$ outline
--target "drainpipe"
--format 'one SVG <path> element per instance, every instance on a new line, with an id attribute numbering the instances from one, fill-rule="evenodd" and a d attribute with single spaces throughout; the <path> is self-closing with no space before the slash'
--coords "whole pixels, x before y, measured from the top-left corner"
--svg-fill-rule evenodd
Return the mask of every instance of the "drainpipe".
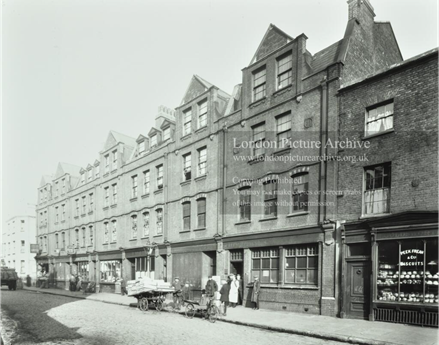
<path id="1" fill-rule="evenodd" d="M 222 231 L 221 236 L 224 236 L 226 232 L 225 226 L 225 222 L 226 198 L 226 184 L 227 168 L 226 151 L 227 153 L 226 146 L 226 138 L 227 126 L 227 122 L 224 123 L 223 130 L 223 163 L 222 184 L 223 189 L 222 194 Z"/>
<path id="2" fill-rule="evenodd" d="M 328 100 L 328 93 L 327 80 L 325 76 L 321 83 L 322 90 L 321 97 L 321 120 L 320 139 L 321 145 L 320 150 L 320 154 L 321 158 L 324 158 L 320 160 L 319 175 L 319 199 L 318 216 L 319 224 L 322 224 L 326 217 L 326 195 L 324 192 L 327 188 L 327 158 L 328 150 L 326 144 L 328 137 L 328 123 L 327 119 L 328 115 L 328 108 L 327 104 Z"/>

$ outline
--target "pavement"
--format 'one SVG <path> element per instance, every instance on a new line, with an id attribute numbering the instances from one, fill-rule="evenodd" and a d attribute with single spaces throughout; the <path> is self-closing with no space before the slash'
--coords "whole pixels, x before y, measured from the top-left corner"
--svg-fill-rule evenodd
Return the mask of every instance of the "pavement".
<path id="1" fill-rule="evenodd" d="M 343 319 L 332 317 L 263 309 L 254 310 L 240 306 L 235 308 L 228 308 L 226 317 L 221 316 L 218 320 L 235 324 L 248 326 L 273 331 L 302 335 L 317 338 L 355 344 L 382 345 L 411 345 L 415 344 L 424 345 L 438 345 L 438 328 L 433 328 L 381 322 L 373 322 L 365 320 Z M 90 300 L 113 304 L 136 307 L 137 302 L 135 298 L 113 293 L 84 294 L 80 292 L 71 292 L 67 290 L 55 289 L 43 289 L 32 287 L 24 287 L 25 290 L 48 294 L 68 296 L 73 298 Z"/>

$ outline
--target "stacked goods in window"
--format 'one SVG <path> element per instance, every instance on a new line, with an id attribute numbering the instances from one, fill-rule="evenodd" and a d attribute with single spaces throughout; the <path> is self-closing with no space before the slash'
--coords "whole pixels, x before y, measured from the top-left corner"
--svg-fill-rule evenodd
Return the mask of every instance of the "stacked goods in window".
<path id="1" fill-rule="evenodd" d="M 398 273 L 396 265 L 387 263 L 379 263 L 379 269 L 377 279 L 378 296 L 378 300 L 387 301 L 396 301 L 398 294 L 398 286 L 399 282 L 397 273 Z"/>
<path id="2" fill-rule="evenodd" d="M 427 268 L 423 276 L 425 283 L 425 288 L 424 303 L 439 303 L 438 295 L 439 279 L 438 266 L 437 261 L 434 260 L 427 263 Z"/>

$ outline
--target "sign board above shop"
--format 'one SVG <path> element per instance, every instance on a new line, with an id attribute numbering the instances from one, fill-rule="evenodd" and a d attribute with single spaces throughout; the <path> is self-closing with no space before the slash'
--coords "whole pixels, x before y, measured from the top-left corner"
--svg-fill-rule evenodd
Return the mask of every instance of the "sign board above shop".
<path id="1" fill-rule="evenodd" d="M 401 259 L 400 266 L 403 267 L 411 267 L 415 268 L 417 267 L 422 268 L 424 265 L 424 251 L 425 250 L 412 248 L 413 249 L 405 249 L 400 251 L 400 255 Z"/>

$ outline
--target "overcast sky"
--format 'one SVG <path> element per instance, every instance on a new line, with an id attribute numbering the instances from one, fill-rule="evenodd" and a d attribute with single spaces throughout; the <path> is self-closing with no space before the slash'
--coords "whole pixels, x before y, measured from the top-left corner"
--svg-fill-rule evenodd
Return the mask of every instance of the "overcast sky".
<path id="1" fill-rule="evenodd" d="M 133 137 L 147 133 L 152 125 L 160 104 L 173 108 L 178 106 L 193 74 L 197 74 L 230 94 L 235 84 L 241 83 L 241 69 L 248 65 L 270 22 L 294 37 L 304 32 L 307 36 L 307 48 L 312 54 L 343 38 L 349 12 L 346 0 L 201 0 L 197 1 L 107 0 L 2 0 L 2 215 L 4 221 L 16 215 L 34 214 L 38 186 L 42 176 L 55 174 L 58 162 L 65 162 L 84 167 L 98 158 L 109 131 L 114 130 Z M 375 21 L 391 21 L 404 60 L 437 46 L 437 0 L 370 0 L 376 12 Z"/>

